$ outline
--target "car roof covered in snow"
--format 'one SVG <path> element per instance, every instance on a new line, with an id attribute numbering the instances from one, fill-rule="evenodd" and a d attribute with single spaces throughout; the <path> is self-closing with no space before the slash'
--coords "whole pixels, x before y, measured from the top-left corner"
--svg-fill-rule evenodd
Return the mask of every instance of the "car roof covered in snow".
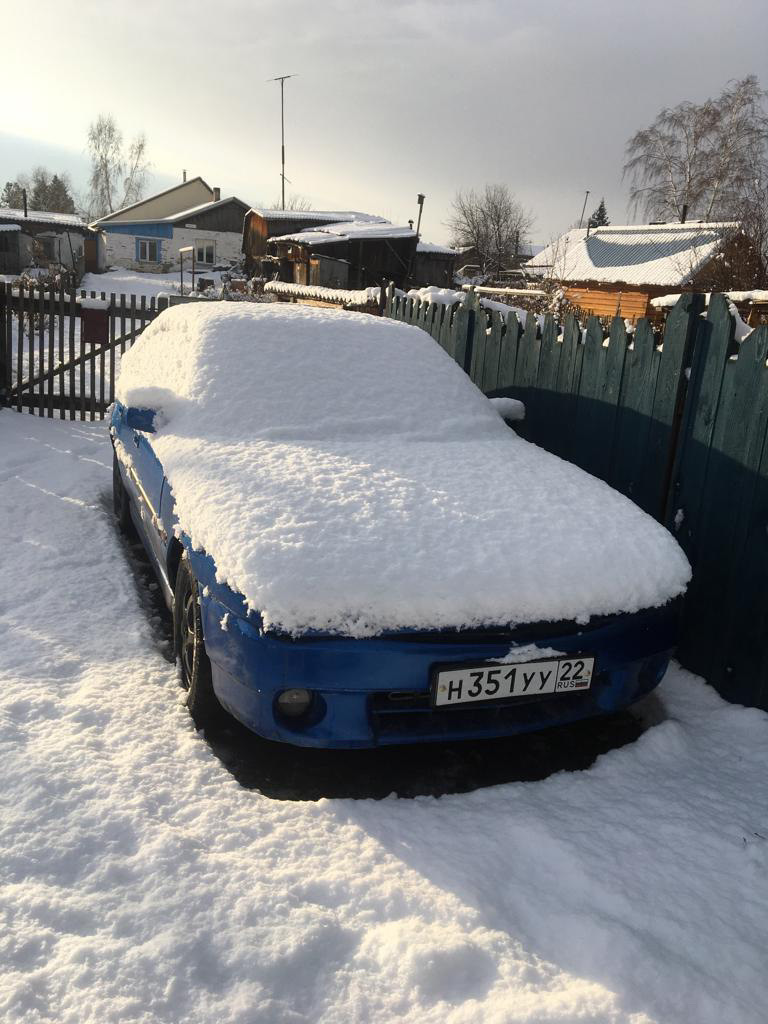
<path id="1" fill-rule="evenodd" d="M 159 409 L 158 430 L 150 440 L 169 480 L 181 531 L 216 560 L 217 573 L 272 627 L 295 633 L 314 629 L 358 636 L 405 628 L 447 628 L 580 618 L 659 605 L 683 591 L 689 575 L 688 563 L 671 535 L 627 499 L 593 477 L 516 436 L 470 379 L 425 331 L 386 318 L 285 304 L 208 303 L 179 306 L 162 313 L 124 356 L 116 391 L 120 403 Z"/>

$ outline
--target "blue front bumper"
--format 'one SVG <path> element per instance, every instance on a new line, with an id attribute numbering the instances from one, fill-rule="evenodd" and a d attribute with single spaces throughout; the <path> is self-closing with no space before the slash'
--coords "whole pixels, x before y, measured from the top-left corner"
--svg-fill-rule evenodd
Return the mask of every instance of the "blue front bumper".
<path id="1" fill-rule="evenodd" d="M 676 639 L 677 609 L 656 609 L 608 620 L 591 628 L 535 627 L 529 631 L 439 634 L 401 634 L 361 639 L 327 636 L 293 638 L 261 632 L 256 619 L 234 612 L 225 588 L 203 587 L 201 601 L 206 649 L 212 664 L 214 688 L 220 701 L 236 718 L 262 737 L 298 745 L 332 748 L 358 748 L 392 744 L 502 736 L 544 728 L 622 709 L 653 689 L 663 677 Z M 440 663 L 485 661 L 505 657 L 513 644 L 533 643 L 569 654 L 586 653 L 597 657 L 591 690 L 541 697 L 515 698 L 507 704 L 432 709 L 429 696 L 430 669 Z M 307 688 L 314 693 L 314 704 L 305 718 L 295 722 L 281 716 L 275 698 L 284 688 Z"/>

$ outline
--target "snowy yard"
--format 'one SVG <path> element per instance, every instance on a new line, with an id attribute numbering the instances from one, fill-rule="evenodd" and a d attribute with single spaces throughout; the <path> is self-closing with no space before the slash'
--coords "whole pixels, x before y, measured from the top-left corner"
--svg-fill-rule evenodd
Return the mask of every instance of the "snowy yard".
<path id="1" fill-rule="evenodd" d="M 138 297 L 144 296 L 148 299 L 161 295 L 180 294 L 180 271 L 164 273 L 139 272 L 121 268 L 113 268 L 104 273 L 88 273 L 84 275 L 78 290 L 85 290 L 89 295 L 92 290 L 99 296 L 102 291 L 108 296 L 112 293 L 118 296 L 122 293 L 127 296 L 134 295 Z M 197 265 L 195 280 L 201 277 L 212 280 L 218 285 L 221 281 L 221 272 L 202 268 Z M 184 292 L 189 295 L 191 288 L 191 264 L 187 264 L 184 271 Z"/>
<path id="2" fill-rule="evenodd" d="M 241 785 L 191 723 L 156 620 L 143 606 L 110 516 L 111 454 L 105 425 L 51 421 L 0 411 L 0 521 L 5 585 L 0 593 L 0 742 L 4 775 L 0 842 L 0 1019 L 17 1024 L 172 1024 L 300 1024 L 406 1021 L 422 1024 L 497 1024 L 519 1022 L 671 1024 L 757 1024 L 765 1019 L 768 893 L 768 715 L 723 703 L 703 682 L 676 668 L 639 712 L 645 730 L 637 741 L 599 757 L 591 768 L 434 799 L 280 801 Z M 254 739 L 253 749 L 266 760 L 272 747 Z M 312 759 L 297 751 L 294 765 L 311 767 Z M 267 780 L 272 767 L 256 763 Z"/>

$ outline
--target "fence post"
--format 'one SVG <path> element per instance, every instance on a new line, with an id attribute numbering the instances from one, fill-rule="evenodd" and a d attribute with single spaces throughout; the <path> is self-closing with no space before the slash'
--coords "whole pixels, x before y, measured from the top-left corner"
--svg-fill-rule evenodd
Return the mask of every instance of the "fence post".
<path id="1" fill-rule="evenodd" d="M 0 282 L 0 408 L 7 405 L 10 380 L 10 334 L 6 329 L 6 317 L 7 287 L 5 282 Z"/>
<path id="2" fill-rule="evenodd" d="M 469 290 L 456 311 L 452 326 L 454 359 L 469 375 L 472 364 L 474 327 L 476 315 L 479 308 L 479 303 L 473 286 L 470 286 Z"/>

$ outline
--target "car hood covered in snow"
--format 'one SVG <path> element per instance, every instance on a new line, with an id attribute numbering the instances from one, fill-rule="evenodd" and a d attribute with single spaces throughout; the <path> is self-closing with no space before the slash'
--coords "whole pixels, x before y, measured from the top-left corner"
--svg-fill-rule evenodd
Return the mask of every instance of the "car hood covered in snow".
<path id="1" fill-rule="evenodd" d="M 181 530 L 215 560 L 218 578 L 240 593 L 268 626 L 294 632 L 316 629 L 361 636 L 401 628 L 471 627 L 588 617 L 661 605 L 683 591 L 690 576 L 688 562 L 671 535 L 632 503 L 595 478 L 516 436 L 462 370 L 420 329 L 372 316 L 277 304 L 198 304 L 178 306 L 161 315 L 124 357 L 116 395 L 123 404 L 158 409 L 158 431 L 150 439 L 171 486 Z"/>

